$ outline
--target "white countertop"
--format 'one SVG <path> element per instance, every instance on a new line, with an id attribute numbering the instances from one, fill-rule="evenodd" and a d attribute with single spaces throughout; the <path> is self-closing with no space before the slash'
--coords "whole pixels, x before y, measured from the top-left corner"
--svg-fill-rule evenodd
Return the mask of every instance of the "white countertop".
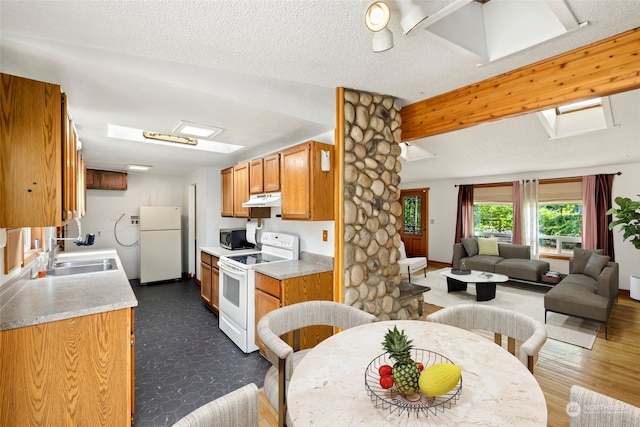
<path id="1" fill-rule="evenodd" d="M 119 258 L 115 249 L 102 250 L 77 251 L 66 253 L 62 252 L 57 255 L 57 261 L 64 261 L 90 259 L 115 258 L 119 269 L 89 273 L 61 276 L 47 276 L 43 278 L 21 280 L 11 285 L 10 291 L 0 293 L 0 330 L 10 329 L 125 308 L 137 306 L 138 302 L 127 278 Z"/>

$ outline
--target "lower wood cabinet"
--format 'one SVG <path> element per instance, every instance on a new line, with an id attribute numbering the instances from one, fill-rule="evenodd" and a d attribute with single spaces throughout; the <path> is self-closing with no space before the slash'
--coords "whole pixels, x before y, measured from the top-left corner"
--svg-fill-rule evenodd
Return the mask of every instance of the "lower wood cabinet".
<path id="1" fill-rule="evenodd" d="M 130 426 L 132 422 L 134 396 L 133 335 L 133 308 L 122 309 L 12 329 L 0 331 L 0 375 L 2 392 L 0 396 L 0 426 L 28 425 L 51 426 Z"/>
<path id="2" fill-rule="evenodd" d="M 219 311 L 219 271 L 218 264 L 219 258 L 205 252 L 201 251 L 201 297 L 204 303 L 217 314 Z"/>
<path id="3" fill-rule="evenodd" d="M 316 300 L 333 300 L 333 271 L 320 273 L 279 280 L 260 273 L 255 273 L 255 318 L 256 326 L 262 316 L 271 311 L 283 306 L 305 301 Z M 332 335 L 333 329 L 329 326 L 314 326 L 305 328 L 300 331 L 300 350 L 313 347 L 323 340 Z M 263 355 L 265 354 L 264 347 L 256 332 L 256 343 Z M 292 336 L 287 339 L 291 346 L 293 341 Z"/>

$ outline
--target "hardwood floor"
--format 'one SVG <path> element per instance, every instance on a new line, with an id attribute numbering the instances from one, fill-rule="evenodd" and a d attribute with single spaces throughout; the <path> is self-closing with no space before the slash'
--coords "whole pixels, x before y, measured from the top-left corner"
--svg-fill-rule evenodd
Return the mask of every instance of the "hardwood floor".
<path id="1" fill-rule="evenodd" d="M 604 338 L 604 326 L 600 331 L 592 350 L 585 349 L 553 340 L 547 340 L 540 353 L 534 374 L 544 393 L 548 411 L 548 425 L 552 427 L 569 426 L 569 418 L 565 409 L 569 401 L 569 390 L 572 384 L 576 384 L 640 407 L 640 364 L 638 360 L 640 353 L 640 302 L 630 299 L 628 291 L 621 291 L 619 298 L 612 311 L 609 323 L 608 341 Z M 277 415 L 261 391 L 260 410 L 260 427 L 277 427 Z M 440 309 L 437 305 L 424 304 L 425 316 Z M 435 270 L 442 267 L 431 262 L 427 270 Z"/>

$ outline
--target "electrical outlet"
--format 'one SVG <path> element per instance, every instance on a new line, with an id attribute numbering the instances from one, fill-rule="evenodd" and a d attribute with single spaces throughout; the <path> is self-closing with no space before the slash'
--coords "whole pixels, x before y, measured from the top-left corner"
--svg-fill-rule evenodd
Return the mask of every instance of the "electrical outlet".
<path id="1" fill-rule="evenodd" d="M 322 239 L 323 241 L 327 241 L 328 239 L 328 230 L 323 230 L 322 233 Z"/>

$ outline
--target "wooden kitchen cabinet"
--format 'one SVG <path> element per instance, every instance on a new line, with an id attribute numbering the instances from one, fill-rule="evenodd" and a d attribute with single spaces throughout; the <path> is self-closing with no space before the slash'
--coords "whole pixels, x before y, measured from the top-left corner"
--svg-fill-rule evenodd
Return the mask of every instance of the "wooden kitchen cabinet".
<path id="1" fill-rule="evenodd" d="M 250 162 L 249 173 L 250 194 L 259 194 L 264 192 L 264 180 L 263 175 L 264 171 L 263 164 L 263 159 L 255 159 Z"/>
<path id="2" fill-rule="evenodd" d="M 1 73 L 2 85 L 1 110 L 3 119 L 0 143 L 0 156 L 3 160 L 3 166 L 0 170 L 0 180 L 3 184 L 3 190 L 0 194 L 0 228 L 48 226 L 58 226 L 83 215 L 84 189 L 80 187 L 84 172 L 78 163 L 77 136 L 73 123 L 67 112 L 67 96 L 60 92 L 60 86 Z"/>
<path id="3" fill-rule="evenodd" d="M 126 191 L 128 187 L 128 177 L 127 173 L 123 172 L 107 171 L 101 170 L 87 169 L 87 189 L 94 189 L 111 190 Z"/>
<path id="4" fill-rule="evenodd" d="M 219 271 L 218 264 L 219 258 L 203 251 L 201 251 L 201 298 L 206 305 L 216 313 L 219 313 Z"/>
<path id="5" fill-rule="evenodd" d="M 221 171 L 221 186 L 222 202 L 221 217 L 233 217 L 233 167 L 225 169 Z"/>
<path id="6" fill-rule="evenodd" d="M 0 194 L 0 228 L 11 228 L 35 226 L 61 226 L 63 217 L 62 190 L 62 133 L 61 126 L 62 108 L 60 86 L 0 73 L 2 85 L 1 104 L 2 127 L 0 133 L 0 156 L 2 163 L 0 170 L 0 180 L 2 187 Z"/>
<path id="7" fill-rule="evenodd" d="M 329 151 L 330 162 L 333 162 L 334 150 L 333 145 L 313 141 L 309 141 L 281 152 L 280 168 L 281 166 L 282 219 L 322 221 L 334 219 L 334 206 L 333 187 L 334 183 L 333 166 L 327 171 L 321 171 L 321 151 Z"/>
<path id="8" fill-rule="evenodd" d="M 243 203 L 249 200 L 249 163 L 245 162 L 237 165 L 233 167 L 233 217 L 242 217 L 244 218 L 249 217 L 249 208 L 242 207 Z"/>
<path id="9" fill-rule="evenodd" d="M 0 394 L 0 426 L 10 426 L 20 422 L 31 425 L 120 426 L 131 426 L 134 388 L 133 375 L 133 313 L 131 308 L 122 309 L 12 329 L 0 331 L 0 376 L 3 390 Z"/>
<path id="10" fill-rule="evenodd" d="M 278 153 L 263 158 L 254 160 L 250 162 L 250 194 L 256 194 L 280 191 L 280 154 Z"/>
<path id="11" fill-rule="evenodd" d="M 332 300 L 333 294 L 333 271 L 320 273 L 279 280 L 260 273 L 255 273 L 255 316 L 256 328 L 261 317 L 267 313 L 280 307 L 311 300 Z M 304 328 L 300 332 L 300 339 L 301 349 L 313 347 L 323 340 L 332 335 L 332 326 L 313 326 Z M 264 355 L 264 346 L 256 333 L 256 344 Z M 292 336 L 287 341 L 292 344 Z"/>

